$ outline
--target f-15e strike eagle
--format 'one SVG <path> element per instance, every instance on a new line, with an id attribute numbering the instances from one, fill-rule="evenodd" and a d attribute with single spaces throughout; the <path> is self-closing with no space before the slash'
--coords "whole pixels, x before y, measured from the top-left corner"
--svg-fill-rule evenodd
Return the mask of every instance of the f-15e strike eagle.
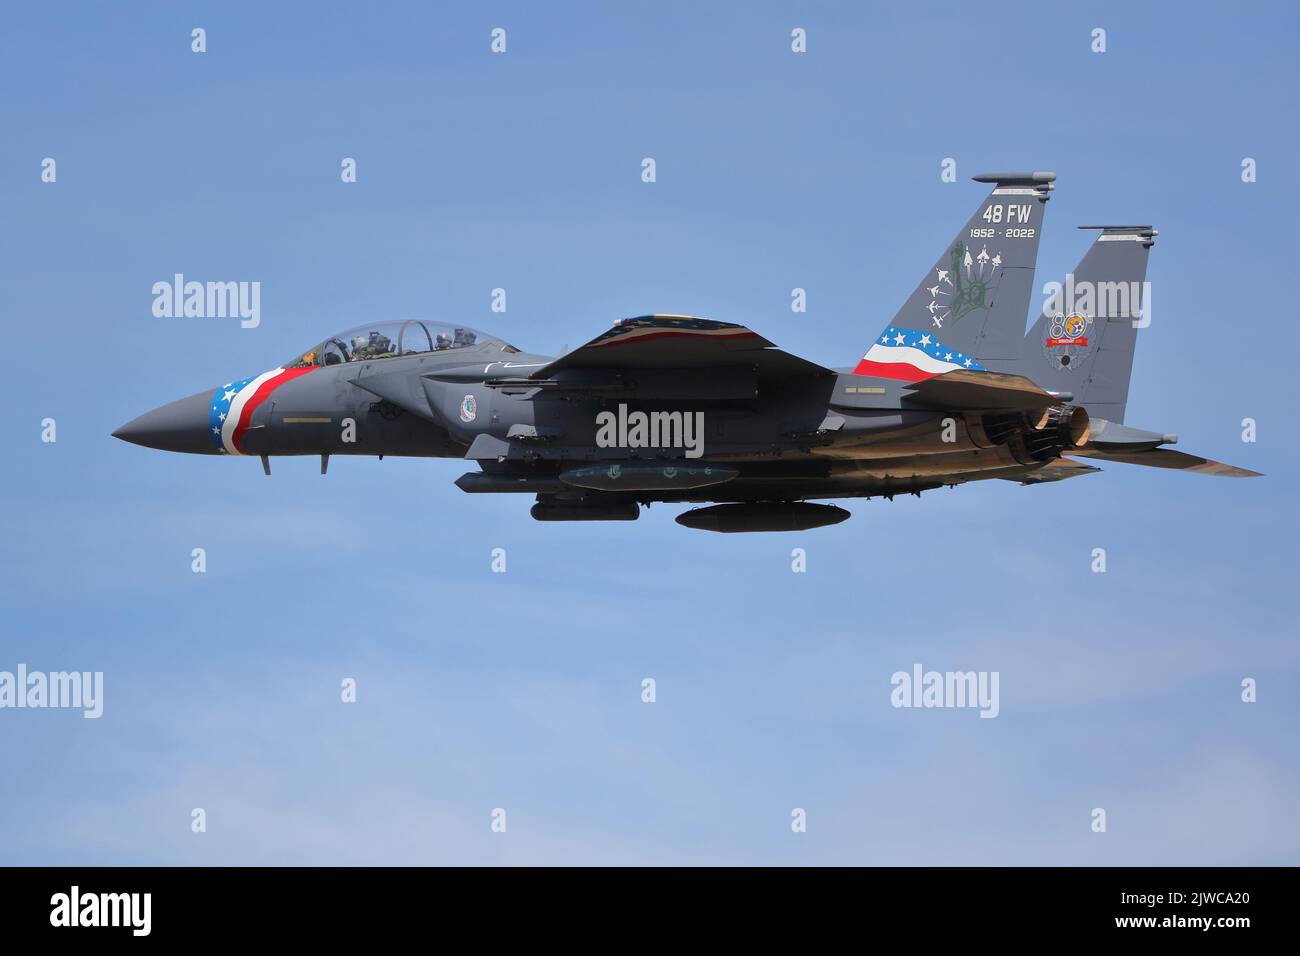
<path id="1" fill-rule="evenodd" d="M 273 370 L 227 383 L 150 411 L 113 433 L 125 441 L 169 451 L 260 456 L 268 474 L 271 455 L 320 455 L 324 474 L 330 455 L 391 455 L 462 458 L 478 465 L 455 482 L 466 493 L 533 493 L 532 517 L 541 521 L 632 520 L 651 502 L 717 503 L 676 517 L 686 527 L 724 532 L 800 530 L 842 522 L 849 512 L 814 500 L 892 496 L 994 478 L 1034 484 L 1074 478 L 1100 469 L 1079 459 L 1113 461 L 1233 477 L 1257 473 L 1168 449 L 1176 437 L 1124 424 L 1136 340 L 1151 298 L 1144 274 L 1157 231 L 1147 225 L 1082 226 L 1099 232 L 1090 249 L 1026 335 L 1025 325 L 1045 207 L 1056 175 L 1036 172 L 977 175 L 993 189 L 853 368 L 831 369 L 792 355 L 743 325 L 670 314 L 624 319 L 580 348 L 556 359 L 526 352 L 469 327 L 417 320 L 367 324 L 329 338 Z"/>

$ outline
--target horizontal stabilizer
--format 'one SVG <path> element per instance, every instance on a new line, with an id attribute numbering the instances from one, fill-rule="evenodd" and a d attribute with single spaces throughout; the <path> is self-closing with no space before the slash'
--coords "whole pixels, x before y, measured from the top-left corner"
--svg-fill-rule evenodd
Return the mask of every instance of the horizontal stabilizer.
<path id="1" fill-rule="evenodd" d="M 953 410 L 1022 410 L 1041 409 L 1058 403 L 1059 399 L 1040 388 L 1027 378 L 1019 375 L 962 369 L 949 372 L 913 383 L 908 389 L 908 397 L 926 405 Z"/>
<path id="2" fill-rule="evenodd" d="M 1202 474 L 1226 477 L 1260 477 L 1260 473 L 1170 449 L 1158 448 L 1142 451 L 1117 451 L 1088 447 L 1072 450 L 1072 454 L 1105 460 L 1161 468 L 1192 471 Z"/>

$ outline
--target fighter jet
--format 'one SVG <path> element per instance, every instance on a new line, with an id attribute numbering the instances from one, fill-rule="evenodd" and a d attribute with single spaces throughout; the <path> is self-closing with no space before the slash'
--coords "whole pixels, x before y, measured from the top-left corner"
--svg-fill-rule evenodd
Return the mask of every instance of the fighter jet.
<path id="1" fill-rule="evenodd" d="M 1026 334 L 1025 325 L 1045 207 L 1055 185 L 1053 172 L 977 175 L 993 188 L 854 367 L 830 368 L 785 352 L 745 325 L 687 316 L 655 314 L 622 319 L 580 348 L 558 357 L 529 353 L 468 326 L 413 319 L 364 325 L 325 339 L 270 371 L 237 379 L 150 411 L 113 432 L 115 437 L 159 450 L 260 458 L 267 475 L 274 455 L 320 455 L 323 475 L 332 455 L 414 456 L 464 459 L 477 466 L 455 481 L 462 492 L 535 495 L 531 516 L 539 521 L 632 520 L 654 502 L 707 504 L 676 516 L 685 527 L 721 532 L 803 530 L 838 523 L 850 514 L 826 500 L 896 496 L 994 478 L 1027 485 L 1071 479 L 1101 470 L 1089 461 L 1112 461 L 1240 478 L 1257 473 L 1170 449 L 1177 437 L 1124 423 L 1136 339 L 1148 316 L 1147 257 L 1158 232 L 1148 225 L 1098 226 L 1093 246 Z"/>

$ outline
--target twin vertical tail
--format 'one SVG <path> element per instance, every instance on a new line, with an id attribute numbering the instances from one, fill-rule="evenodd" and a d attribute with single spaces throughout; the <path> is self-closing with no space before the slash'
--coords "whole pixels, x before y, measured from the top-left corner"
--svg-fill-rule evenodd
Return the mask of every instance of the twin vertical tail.
<path id="1" fill-rule="evenodd" d="M 1065 281 L 1044 288 L 1048 297 L 1039 317 L 1024 339 L 1019 362 L 1012 368 L 998 366 L 999 371 L 1013 371 L 1026 376 L 1048 391 L 1071 393 L 1073 403 L 1084 406 L 1093 418 L 1123 423 L 1138 331 L 1150 322 L 1150 289 L 1145 279 L 1149 254 L 1158 232 L 1149 225 L 1129 226 L 1081 226 L 1088 230 L 1100 230 L 1096 240 Z"/>
<path id="2" fill-rule="evenodd" d="M 858 374 L 912 381 L 918 381 L 961 368 L 983 370 L 985 361 L 1014 361 L 1020 355 L 1044 213 L 1056 176 L 1050 172 L 981 174 L 973 180 L 995 186 L 955 238 L 947 244 L 932 268 L 927 271 L 890 324 L 882 331 L 853 371 Z"/>
<path id="3" fill-rule="evenodd" d="M 1257 477 L 1257 472 L 1164 447 L 1177 441 L 1175 436 L 1123 425 L 1138 333 L 1151 321 L 1151 291 L 1145 278 L 1150 250 L 1158 233 L 1149 225 L 1080 226 L 1100 233 L 1066 281 L 1043 288 L 1048 298 L 1038 319 L 1025 337 L 1019 361 L 994 364 L 994 370 L 1027 376 L 1039 386 L 1088 411 L 1091 435 L 1085 446 L 1072 449 L 1069 454 L 1095 459 L 1230 477 Z M 1065 472 L 1061 478 L 1088 470 Z"/>

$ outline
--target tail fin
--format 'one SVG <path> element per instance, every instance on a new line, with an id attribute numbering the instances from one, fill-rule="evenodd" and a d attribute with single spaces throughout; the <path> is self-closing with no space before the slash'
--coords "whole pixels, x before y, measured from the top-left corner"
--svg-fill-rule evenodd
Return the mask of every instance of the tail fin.
<path id="1" fill-rule="evenodd" d="M 1073 272 L 1045 305 L 1042 313 L 1025 338 L 1020 361 L 1012 368 L 998 369 L 1023 374 L 1047 391 L 1071 393 L 1073 403 L 1083 405 L 1092 417 L 1123 423 L 1138 330 L 1149 320 L 1150 294 L 1145 278 L 1150 249 L 1158 232 L 1149 225 L 1133 226 L 1080 226 L 1081 229 L 1100 230 L 1100 234 Z"/>
<path id="2" fill-rule="evenodd" d="M 853 371 L 857 374 L 918 380 L 958 368 L 982 369 L 981 360 L 1016 360 L 1019 356 L 1046 204 L 1056 176 L 1050 172 L 981 174 L 974 181 L 994 184 L 993 190 L 921 279 L 918 286 Z"/>

